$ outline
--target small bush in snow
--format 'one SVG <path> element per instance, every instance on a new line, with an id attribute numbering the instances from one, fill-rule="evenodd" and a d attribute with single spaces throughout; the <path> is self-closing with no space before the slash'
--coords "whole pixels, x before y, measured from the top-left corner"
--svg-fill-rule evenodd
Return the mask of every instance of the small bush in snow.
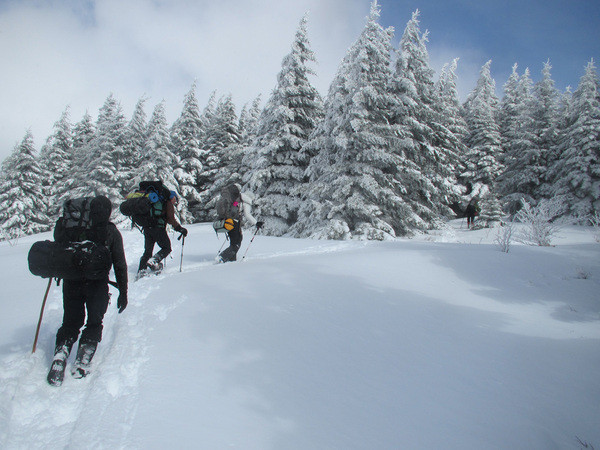
<path id="1" fill-rule="evenodd" d="M 521 242 L 532 245 L 545 246 L 550 246 L 553 235 L 561 228 L 562 224 L 558 219 L 564 209 L 559 202 L 551 200 L 550 201 L 542 200 L 534 208 L 526 201 L 522 199 L 522 208 L 516 215 L 516 220 L 524 224 L 524 228 L 520 232 L 518 237 Z"/>
<path id="2" fill-rule="evenodd" d="M 513 222 L 506 222 L 501 225 L 497 230 L 497 235 L 495 241 L 499 246 L 501 251 L 505 253 L 509 252 L 512 239 L 513 231 Z"/>

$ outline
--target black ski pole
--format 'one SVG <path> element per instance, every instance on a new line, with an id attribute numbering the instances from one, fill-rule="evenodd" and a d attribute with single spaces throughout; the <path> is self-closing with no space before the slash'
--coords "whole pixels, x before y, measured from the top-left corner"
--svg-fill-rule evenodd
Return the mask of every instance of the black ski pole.
<path id="1" fill-rule="evenodd" d="M 51 285 L 52 281 L 52 278 L 50 278 L 46 289 L 42 304 L 39 318 L 35 335 L 34 343 L 33 344 L 32 353 L 35 353 L 38 339 L 45 306 Z"/>

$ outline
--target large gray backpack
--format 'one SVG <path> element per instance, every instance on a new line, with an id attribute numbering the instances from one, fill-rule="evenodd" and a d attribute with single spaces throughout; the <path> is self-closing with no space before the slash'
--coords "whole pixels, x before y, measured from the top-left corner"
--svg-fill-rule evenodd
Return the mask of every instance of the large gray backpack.
<path id="1" fill-rule="evenodd" d="M 225 219 L 230 218 L 239 220 L 241 216 L 242 206 L 241 194 L 239 188 L 233 183 L 222 188 L 218 200 L 217 198 L 216 208 L 219 219 Z"/>

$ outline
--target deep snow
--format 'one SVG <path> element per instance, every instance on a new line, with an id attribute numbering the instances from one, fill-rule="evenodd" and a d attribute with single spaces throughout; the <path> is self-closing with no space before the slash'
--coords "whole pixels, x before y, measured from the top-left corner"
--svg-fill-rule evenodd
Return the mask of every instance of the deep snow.
<path id="1" fill-rule="evenodd" d="M 45 379 L 51 361 L 54 336 L 62 318 L 61 289 L 52 285 L 35 355 L 30 353 L 46 281 L 28 273 L 26 255 L 33 241 L 49 238 L 49 233 L 23 238 L 14 246 L 0 242 L 1 295 L 0 334 L 0 448 L 265 449 L 577 449 L 589 444 L 600 449 L 600 247 L 591 228 L 565 228 L 554 240 L 555 247 L 512 246 L 507 255 L 494 244 L 494 230 L 466 231 L 459 219 L 441 231 L 411 239 L 382 242 L 315 241 L 257 236 L 244 262 L 213 266 L 212 261 L 221 244 L 208 224 L 190 226 L 180 274 L 181 246 L 173 235 L 174 249 L 164 274 L 129 284 L 130 306 L 119 316 L 114 300 L 105 318 L 104 338 L 99 347 L 90 376 L 80 381 L 67 376 L 61 388 L 47 386 Z M 136 230 L 123 230 L 131 280 L 142 250 L 142 235 Z M 251 232 L 247 231 L 240 257 L 250 241 Z"/>

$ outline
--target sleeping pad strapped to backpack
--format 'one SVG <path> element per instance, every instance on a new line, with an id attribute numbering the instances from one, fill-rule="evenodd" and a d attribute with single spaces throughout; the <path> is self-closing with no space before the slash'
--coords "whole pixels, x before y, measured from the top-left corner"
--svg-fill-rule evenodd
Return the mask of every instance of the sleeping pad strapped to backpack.
<path id="1" fill-rule="evenodd" d="M 106 244 L 107 234 L 106 226 L 109 222 L 112 206 L 108 198 L 100 196 L 98 197 L 85 197 L 67 200 L 64 204 L 62 217 L 58 220 L 55 231 L 55 236 L 59 241 L 39 241 L 33 244 L 28 255 L 29 270 L 32 274 L 46 278 L 54 278 L 72 280 L 99 280 L 107 278 L 112 264 L 111 254 Z"/>
<path id="2" fill-rule="evenodd" d="M 165 215 L 166 217 L 166 202 L 169 198 L 170 192 L 160 181 L 144 181 L 140 183 L 138 190 L 129 194 L 124 202 L 120 206 L 121 213 L 131 218 L 134 223 L 139 226 L 144 227 L 166 226 Z"/>

